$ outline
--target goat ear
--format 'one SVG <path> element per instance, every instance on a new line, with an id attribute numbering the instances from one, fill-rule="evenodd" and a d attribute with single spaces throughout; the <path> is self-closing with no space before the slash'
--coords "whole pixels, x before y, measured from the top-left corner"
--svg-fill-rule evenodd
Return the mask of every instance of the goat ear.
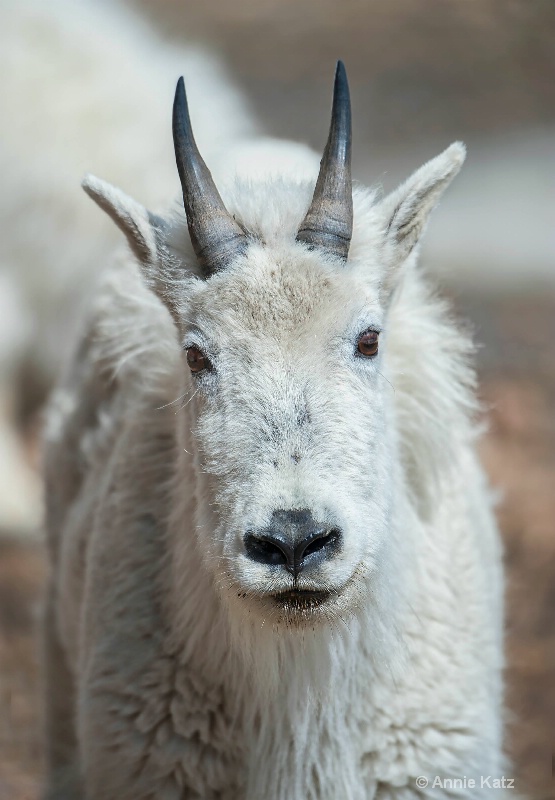
<path id="1" fill-rule="evenodd" d="M 405 261 L 422 236 L 430 213 L 437 204 L 444 191 L 459 171 L 465 159 L 466 149 L 463 143 L 455 142 L 441 154 L 425 164 L 397 189 L 382 201 L 382 207 L 384 212 L 386 245 L 390 251 L 392 267 Z"/>
<path id="2" fill-rule="evenodd" d="M 147 209 L 114 186 L 88 173 L 82 182 L 82 186 L 85 191 L 97 204 L 102 210 L 106 212 L 124 234 L 133 253 L 143 265 L 151 264 L 155 262 L 157 254 L 157 240 L 156 231 L 164 226 L 164 221 L 150 213 Z"/>

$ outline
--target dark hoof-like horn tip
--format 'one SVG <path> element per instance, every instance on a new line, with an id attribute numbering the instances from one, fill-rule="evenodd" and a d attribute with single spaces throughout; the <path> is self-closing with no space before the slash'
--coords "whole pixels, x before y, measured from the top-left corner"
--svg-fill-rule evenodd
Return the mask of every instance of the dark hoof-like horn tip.
<path id="1" fill-rule="evenodd" d="M 334 86 L 334 99 L 336 96 L 342 105 L 350 105 L 350 94 L 347 73 L 343 61 L 339 60 L 338 59 L 336 68 Z"/>

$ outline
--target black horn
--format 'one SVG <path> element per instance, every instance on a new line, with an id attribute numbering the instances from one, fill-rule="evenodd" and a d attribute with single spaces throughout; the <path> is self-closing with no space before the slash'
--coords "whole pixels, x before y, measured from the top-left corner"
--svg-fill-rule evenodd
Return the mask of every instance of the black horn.
<path id="1" fill-rule="evenodd" d="M 342 62 L 338 60 L 335 77 L 331 123 L 327 142 L 321 162 L 319 174 L 311 205 L 300 227 L 296 239 L 313 247 L 322 248 L 343 260 L 347 259 L 352 234 L 353 216 L 351 169 L 351 113 L 349 87 L 345 68 Z"/>
<path id="2" fill-rule="evenodd" d="M 177 84 L 173 109 L 173 135 L 176 161 L 181 183 L 188 226 L 192 244 L 204 274 L 208 276 L 226 267 L 237 255 L 245 250 L 247 243 L 247 235 L 228 212 L 216 187 L 210 172 L 199 152 L 192 131 L 184 83 L 182 76 Z"/>

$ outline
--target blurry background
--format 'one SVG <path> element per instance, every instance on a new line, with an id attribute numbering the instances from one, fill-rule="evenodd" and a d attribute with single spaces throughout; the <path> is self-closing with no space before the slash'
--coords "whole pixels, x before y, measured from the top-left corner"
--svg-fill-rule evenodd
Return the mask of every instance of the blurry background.
<path id="1" fill-rule="evenodd" d="M 177 75 L 185 70 L 201 147 L 207 156 L 231 138 L 242 141 L 258 132 L 303 140 L 321 152 L 327 131 L 333 70 L 338 56 L 346 62 L 351 85 L 354 122 L 354 176 L 363 183 L 381 183 L 386 190 L 457 138 L 469 145 L 468 161 L 433 218 L 423 252 L 422 263 L 438 275 L 459 316 L 471 320 L 477 342 L 481 395 L 488 427 L 481 451 L 493 484 L 500 489 L 499 516 L 506 548 L 508 741 L 519 789 L 530 797 L 545 800 L 552 795 L 551 759 L 555 744 L 555 128 L 555 4 L 550 0 L 342 0 L 136 0 L 132 4 L 147 24 L 121 13 L 114 0 L 88 0 L 57 0 L 41 6 L 39 0 L 0 0 L 0 116 L 2 120 L 0 233 L 0 412 L 4 414 L 0 441 L 0 665 L 0 798 L 36 800 L 40 783 L 41 761 L 37 692 L 36 623 L 45 565 L 39 533 L 40 500 L 36 477 L 40 410 L 74 323 L 74 310 L 92 285 L 91 268 L 116 239 L 111 227 L 79 192 L 79 179 L 91 168 L 152 206 L 176 191 L 169 125 L 171 98 Z M 45 71 L 54 91 L 40 90 Z M 220 64 L 196 46 L 200 44 L 217 54 Z"/>

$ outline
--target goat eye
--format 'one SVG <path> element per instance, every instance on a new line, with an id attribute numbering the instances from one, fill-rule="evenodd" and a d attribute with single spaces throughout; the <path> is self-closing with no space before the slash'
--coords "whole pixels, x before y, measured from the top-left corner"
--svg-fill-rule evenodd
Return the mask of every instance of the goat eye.
<path id="1" fill-rule="evenodd" d="M 208 359 L 197 347 L 192 346 L 187 349 L 187 362 L 192 372 L 197 373 L 209 367 L 210 363 Z"/>
<path id="2" fill-rule="evenodd" d="M 362 356 L 369 357 L 375 356 L 378 351 L 378 346 L 379 334 L 375 331 L 367 331 L 359 336 L 357 344 L 357 350 Z"/>

